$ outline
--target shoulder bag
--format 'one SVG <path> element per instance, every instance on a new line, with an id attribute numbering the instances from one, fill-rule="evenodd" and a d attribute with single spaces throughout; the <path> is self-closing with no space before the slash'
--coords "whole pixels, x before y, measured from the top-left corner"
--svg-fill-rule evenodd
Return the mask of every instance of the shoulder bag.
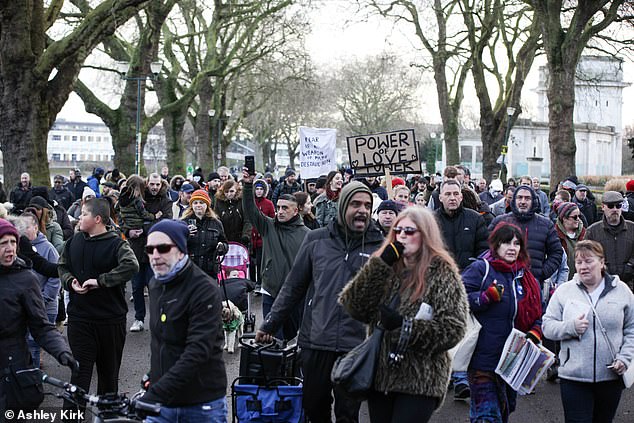
<path id="1" fill-rule="evenodd" d="M 481 329 L 481 325 L 472 312 L 470 311 L 467 317 L 467 323 L 465 335 L 461 341 L 449 351 L 450 356 L 452 359 L 452 372 L 463 372 L 467 371 L 479 337 L 479 333 Z M 480 289 L 481 291 L 489 273 L 490 265 L 488 261 L 484 259 L 485 266 L 486 270 L 481 282 Z"/>
<path id="2" fill-rule="evenodd" d="M 611 354 L 614 360 L 616 360 L 616 352 L 614 347 L 611 341 L 608 336 L 607 332 L 602 323 L 589 295 L 586 292 L 587 298 L 589 303 L 596 321 L 598 323 L 600 330 L 604 337 L 606 341 Z M 627 368 L 625 372 L 621 377 L 624 384 L 626 388 L 630 388 L 634 383 L 634 359 Z"/>
<path id="3" fill-rule="evenodd" d="M 360 399 L 365 399 L 372 388 L 377 367 L 379 360 L 379 355 L 383 338 L 384 330 L 380 325 L 375 324 L 371 336 L 347 353 L 337 358 L 333 366 L 331 373 L 331 380 L 334 385 L 340 387 L 350 395 Z M 395 294 L 390 302 L 390 307 L 394 306 L 399 296 Z"/>

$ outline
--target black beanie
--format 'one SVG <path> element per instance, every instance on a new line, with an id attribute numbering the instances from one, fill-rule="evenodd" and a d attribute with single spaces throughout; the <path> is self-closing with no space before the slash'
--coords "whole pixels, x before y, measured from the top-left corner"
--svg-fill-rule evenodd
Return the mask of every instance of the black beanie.
<path id="1" fill-rule="evenodd" d="M 152 226 L 149 231 L 148 235 L 154 232 L 161 232 L 167 235 L 171 239 L 181 252 L 188 254 L 187 245 L 187 240 L 189 236 L 189 229 L 184 221 L 180 221 L 168 219 L 160 221 Z"/>

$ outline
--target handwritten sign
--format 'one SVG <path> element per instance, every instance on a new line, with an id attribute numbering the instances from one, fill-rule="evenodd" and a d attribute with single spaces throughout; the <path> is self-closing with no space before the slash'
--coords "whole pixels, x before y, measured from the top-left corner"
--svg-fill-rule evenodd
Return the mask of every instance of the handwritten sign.
<path id="1" fill-rule="evenodd" d="M 326 175 L 331 171 L 337 169 L 336 160 L 336 129 L 299 127 L 300 147 L 300 153 L 299 157 L 300 165 L 300 173 L 303 179 L 313 178 L 317 178 L 321 175 Z"/>
<path id="2" fill-rule="evenodd" d="M 355 170 L 355 175 L 368 176 L 376 176 L 384 174 L 387 168 L 393 174 L 423 173 L 419 157 L 419 152 L 413 129 L 409 129 L 369 135 L 347 137 L 348 149 L 351 167 Z"/>

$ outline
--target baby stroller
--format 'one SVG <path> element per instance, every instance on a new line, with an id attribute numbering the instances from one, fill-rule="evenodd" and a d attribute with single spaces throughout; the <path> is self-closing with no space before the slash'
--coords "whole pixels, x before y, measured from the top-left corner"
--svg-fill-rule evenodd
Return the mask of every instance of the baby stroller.
<path id="1" fill-rule="evenodd" d="M 228 242 L 229 249 L 220 263 L 218 279 L 219 284 L 223 290 L 223 295 L 237 306 L 244 315 L 244 332 L 255 332 L 255 314 L 251 312 L 251 298 L 250 294 L 255 288 L 255 284 L 248 279 L 250 259 L 248 249 L 241 244 L 234 242 Z"/>

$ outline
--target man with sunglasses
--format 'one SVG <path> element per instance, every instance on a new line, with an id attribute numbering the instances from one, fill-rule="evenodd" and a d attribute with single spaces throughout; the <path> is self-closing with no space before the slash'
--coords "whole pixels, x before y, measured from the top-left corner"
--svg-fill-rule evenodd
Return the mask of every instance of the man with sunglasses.
<path id="1" fill-rule="evenodd" d="M 603 219 L 591 225 L 587 230 L 586 239 L 597 241 L 603 246 L 608 274 L 616 274 L 631 288 L 633 288 L 634 276 L 634 223 L 624 219 L 622 215 L 622 206 L 624 199 L 621 193 L 614 191 L 606 191 L 603 195 L 602 203 Z"/>
<path id="2" fill-rule="evenodd" d="M 68 324 L 67 335 L 71 349 L 80 366 L 79 372 L 71 378 L 71 383 L 76 384 L 86 391 L 90 390 L 93 368 L 96 364 L 98 376 L 97 392 L 99 395 L 118 391 L 118 379 L 126 333 L 126 324 L 127 306 L 125 298 L 125 285 L 138 270 L 138 263 L 130 246 L 109 226 L 110 218 L 110 206 L 107 200 L 102 198 L 92 198 L 83 203 L 79 223 L 79 231 L 66 242 L 59 261 L 59 274 L 62 285 L 69 293 L 70 300 L 67 307 Z M 65 402 L 64 408 L 75 408 L 72 404 Z"/>
<path id="3" fill-rule="evenodd" d="M 217 284 L 204 272 L 189 259 L 187 244 L 189 229 L 183 221 L 163 220 L 154 225 L 149 231 L 145 248 L 153 274 L 149 286 L 151 347 L 151 364 L 149 376 L 149 387 L 142 401 L 162 404 L 160 416 L 147 418 L 147 423 L 186 422 L 226 422 L 227 407 L 225 398 L 227 381 L 223 355 L 222 296 Z"/>

